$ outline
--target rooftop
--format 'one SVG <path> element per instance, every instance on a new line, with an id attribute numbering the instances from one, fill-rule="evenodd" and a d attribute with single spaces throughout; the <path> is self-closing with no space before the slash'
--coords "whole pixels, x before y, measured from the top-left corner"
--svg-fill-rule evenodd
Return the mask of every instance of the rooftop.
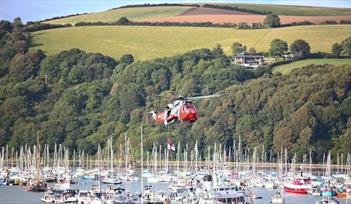
<path id="1" fill-rule="evenodd" d="M 263 56 L 261 55 L 250 55 L 250 54 L 246 52 L 242 52 L 238 54 L 234 57 L 241 57 L 256 58 L 263 58 Z"/>

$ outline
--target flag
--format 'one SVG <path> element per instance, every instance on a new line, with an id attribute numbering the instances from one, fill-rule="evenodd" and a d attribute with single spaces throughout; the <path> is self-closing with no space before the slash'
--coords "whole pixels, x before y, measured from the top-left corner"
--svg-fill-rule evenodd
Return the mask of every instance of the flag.
<path id="1" fill-rule="evenodd" d="M 170 138 L 168 138 L 167 143 L 167 149 L 171 151 L 176 151 L 175 146 L 173 143 L 172 139 Z"/>

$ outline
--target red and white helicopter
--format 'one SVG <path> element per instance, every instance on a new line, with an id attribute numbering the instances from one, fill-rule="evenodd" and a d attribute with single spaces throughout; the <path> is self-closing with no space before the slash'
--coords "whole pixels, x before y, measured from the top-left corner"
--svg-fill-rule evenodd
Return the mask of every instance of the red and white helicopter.
<path id="1" fill-rule="evenodd" d="M 196 121 L 197 119 L 197 113 L 196 109 L 191 100 L 194 100 L 210 98 L 224 96 L 221 94 L 214 94 L 212 95 L 200 96 L 190 97 L 186 97 L 180 96 L 175 98 L 172 103 L 167 105 L 164 111 L 157 113 L 153 111 L 149 112 L 151 113 L 154 120 L 155 120 L 156 124 L 163 124 L 167 127 L 168 124 L 177 120 L 181 121 L 182 122 L 189 122 L 191 123 Z"/>

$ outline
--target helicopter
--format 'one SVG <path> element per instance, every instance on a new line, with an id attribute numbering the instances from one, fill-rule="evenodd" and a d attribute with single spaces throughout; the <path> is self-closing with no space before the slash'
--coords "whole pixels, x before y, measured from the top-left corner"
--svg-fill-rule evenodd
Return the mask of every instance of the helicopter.
<path id="1" fill-rule="evenodd" d="M 162 125 L 162 124 L 166 126 L 166 128 L 168 124 L 173 122 L 177 120 L 183 122 L 187 122 L 191 123 L 196 121 L 197 119 L 197 111 L 195 106 L 193 105 L 192 100 L 204 99 L 209 98 L 220 97 L 224 95 L 222 94 L 212 94 L 214 95 L 199 96 L 189 97 L 179 96 L 174 98 L 172 103 L 171 103 L 166 106 L 164 111 L 156 113 L 155 111 L 151 111 L 152 117 L 156 123 L 157 124 Z"/>

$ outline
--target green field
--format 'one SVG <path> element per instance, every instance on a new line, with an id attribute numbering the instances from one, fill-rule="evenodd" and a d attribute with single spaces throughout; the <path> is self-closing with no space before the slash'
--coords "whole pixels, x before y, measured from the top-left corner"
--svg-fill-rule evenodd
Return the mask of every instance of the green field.
<path id="1" fill-rule="evenodd" d="M 120 17 L 126 17 L 130 20 L 142 20 L 147 18 L 164 17 L 174 16 L 179 14 L 185 11 L 191 7 L 179 6 L 161 6 L 159 7 L 146 7 L 126 8 L 114 9 L 100 12 L 92 13 L 64 18 L 48 21 L 44 23 L 59 24 L 66 24 L 68 23 L 73 25 L 78 22 L 113 22 L 117 21 Z"/>
<path id="2" fill-rule="evenodd" d="M 195 49 L 202 48 L 213 48 L 218 43 L 222 45 L 224 50 L 228 55 L 231 51 L 231 46 L 233 42 L 240 42 L 245 44 L 248 48 L 253 47 L 259 51 L 268 51 L 270 43 L 273 39 L 278 38 L 285 40 L 290 43 L 297 39 L 304 39 L 309 42 L 313 52 L 321 51 L 330 52 L 332 44 L 343 40 L 351 35 L 351 25 L 320 25 L 318 26 L 305 26 L 271 29 L 249 30 L 240 30 L 229 28 L 210 28 L 188 27 L 163 27 L 141 26 L 98 26 L 76 27 L 55 29 L 39 31 L 33 33 L 33 44 L 35 48 L 43 49 L 49 55 L 55 54 L 61 51 L 73 48 L 79 48 L 91 52 L 99 52 L 117 58 L 124 54 L 129 53 L 134 55 L 136 59 L 143 60 L 179 54 Z"/>
<path id="3" fill-rule="evenodd" d="M 242 8 L 259 11 L 262 12 L 271 12 L 278 15 L 282 15 L 303 16 L 334 16 L 351 15 L 351 9 L 349 8 L 340 8 L 318 7 L 302 6 L 282 5 L 260 4 L 218 4 L 221 5 L 225 5 L 235 7 Z"/>
<path id="4" fill-rule="evenodd" d="M 275 73 L 279 72 L 283 74 L 287 74 L 291 72 L 294 69 L 303 67 L 309 65 L 313 64 L 316 65 L 330 64 L 335 65 L 339 65 L 350 64 L 351 66 L 351 59 L 306 59 L 308 60 L 303 60 L 294 62 L 289 64 L 277 66 L 273 68 L 272 72 Z"/>

